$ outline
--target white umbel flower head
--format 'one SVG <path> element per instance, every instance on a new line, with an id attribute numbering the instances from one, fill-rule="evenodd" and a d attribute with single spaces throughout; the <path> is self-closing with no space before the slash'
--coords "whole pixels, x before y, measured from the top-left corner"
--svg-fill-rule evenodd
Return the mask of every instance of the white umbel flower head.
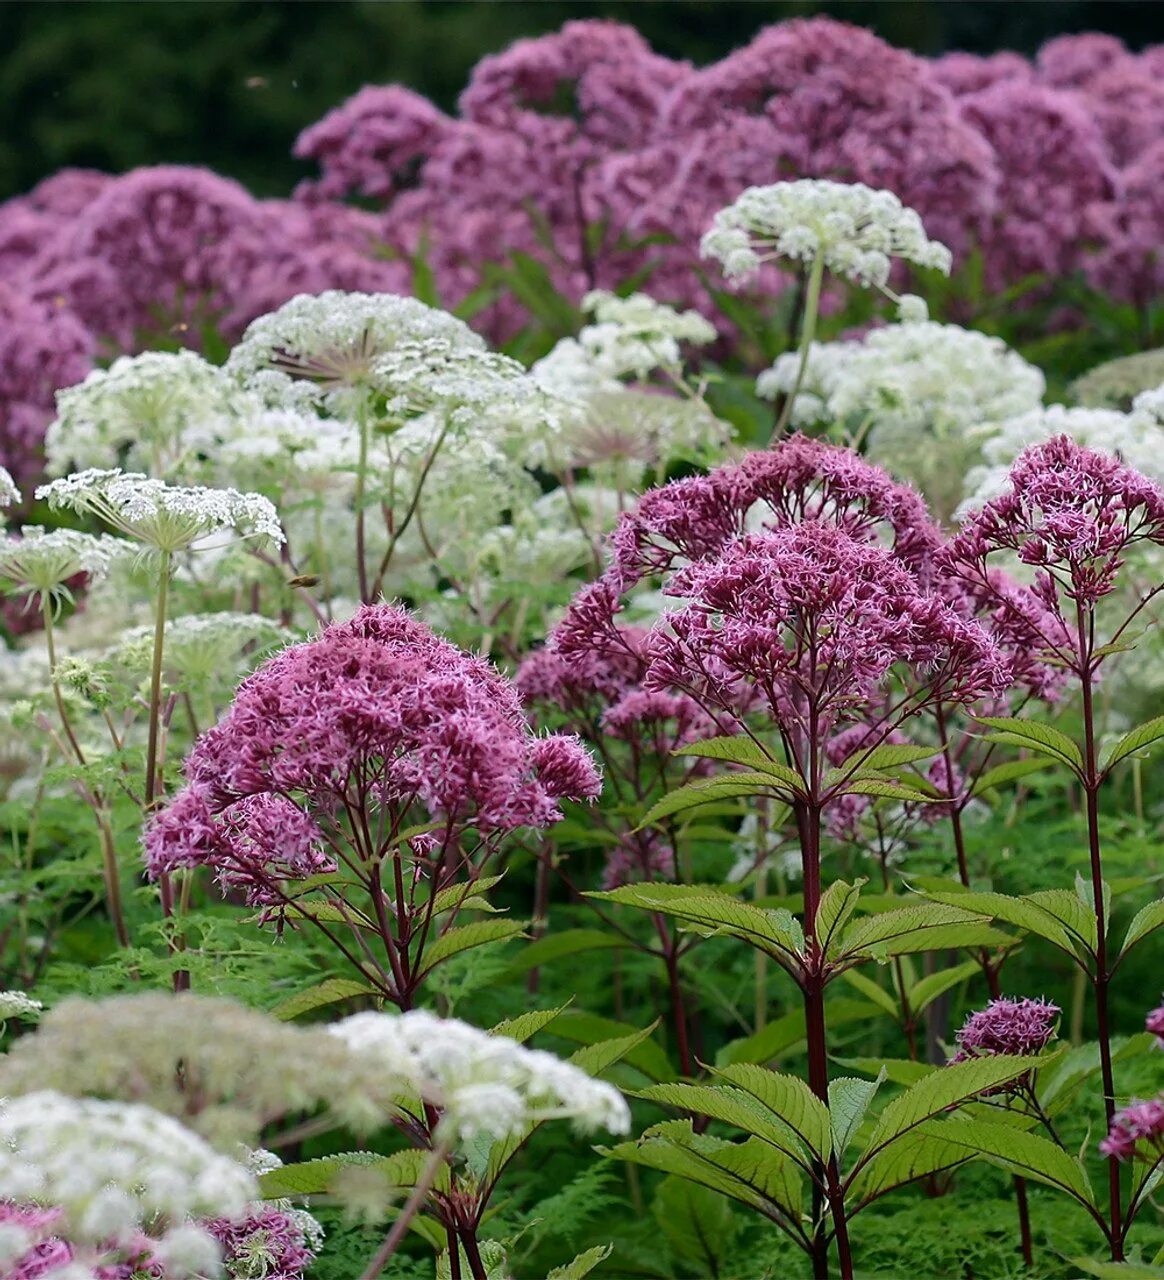
<path id="1" fill-rule="evenodd" d="M 23 991 L 0 991 L 0 1025 L 6 1020 L 15 1018 L 24 1021 L 35 1021 L 44 1007 L 42 1002 L 31 998 Z"/>
<path id="2" fill-rule="evenodd" d="M 502 1035 L 492 1035 L 454 1019 L 442 1019 L 420 1010 L 397 1015 L 367 1012 L 345 1018 L 329 1029 L 358 1053 L 373 1055 L 388 1071 L 412 1080 L 417 1093 L 442 1109 L 443 1121 L 462 1143 L 483 1135 L 499 1140 L 521 1132 L 527 1125 L 555 1118 L 568 1118 L 584 1129 L 603 1128 L 616 1134 L 628 1131 L 631 1116 L 620 1091 L 551 1054 L 526 1047 Z"/>
<path id="3" fill-rule="evenodd" d="M 1151 416 L 1164 425 L 1164 384 L 1159 387 L 1144 391 L 1135 396 L 1132 402 L 1132 413 Z"/>
<path id="4" fill-rule="evenodd" d="M 70 510 L 81 515 L 94 515 L 128 537 L 163 552 L 181 551 L 214 534 L 228 534 L 280 543 L 284 540 L 276 512 L 269 500 L 257 494 L 244 494 L 232 489 L 174 486 L 142 474 L 111 470 L 88 469 L 38 487 L 36 497 L 47 500 L 51 508 Z"/>
<path id="5" fill-rule="evenodd" d="M 715 340 L 717 331 L 703 316 L 692 310 L 681 312 L 642 293 L 635 293 L 625 298 L 597 289 L 583 297 L 582 309 L 594 317 L 594 323 L 583 328 L 577 341 L 600 374 L 611 378 L 632 377 L 643 379 L 658 368 L 678 370 L 681 364 L 680 344 L 705 345 Z"/>
<path id="6" fill-rule="evenodd" d="M 164 478 L 187 473 L 207 436 L 209 422 L 247 418 L 262 407 L 256 399 L 245 394 L 234 380 L 191 350 L 172 352 L 149 352 L 117 358 L 109 368 L 92 370 L 83 381 L 57 393 L 57 416 L 45 433 L 50 474 L 63 474 L 71 470 L 125 466 Z"/>
<path id="7" fill-rule="evenodd" d="M 927 238 L 920 216 L 889 191 L 819 179 L 805 179 L 746 189 L 733 204 L 719 211 L 701 242 L 702 255 L 719 261 L 728 280 L 742 282 L 755 274 L 764 263 L 783 257 L 811 264 L 822 258 L 827 271 L 861 286 L 885 287 L 894 258 L 949 274 L 952 260 L 948 247 Z"/>
<path id="8" fill-rule="evenodd" d="M 93 582 L 106 576 L 117 558 L 133 551 L 132 545 L 122 540 L 104 535 L 92 535 L 69 529 L 46 530 L 42 527 L 29 525 L 18 534 L 0 536 L 0 587 L 14 593 L 21 592 L 37 595 L 42 601 L 68 599 L 69 593 L 64 584 L 71 578 L 83 573 Z"/>
<path id="9" fill-rule="evenodd" d="M 239 1163 L 216 1152 L 206 1142 L 174 1120 L 142 1105 L 71 1097 L 52 1092 L 38 1092 L 0 1104 L 0 1198 L 61 1210 L 60 1234 L 72 1242 L 93 1245 L 128 1245 L 159 1222 L 177 1226 L 192 1218 L 239 1218 L 259 1193 L 256 1179 Z"/>
<path id="10" fill-rule="evenodd" d="M 0 510 L 17 505 L 21 499 L 20 492 L 8 470 L 0 465 Z"/>

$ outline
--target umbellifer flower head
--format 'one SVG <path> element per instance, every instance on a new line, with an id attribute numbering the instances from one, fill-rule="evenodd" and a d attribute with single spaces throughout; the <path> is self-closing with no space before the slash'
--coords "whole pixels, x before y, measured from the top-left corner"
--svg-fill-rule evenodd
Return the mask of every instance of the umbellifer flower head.
<path id="1" fill-rule="evenodd" d="M 892 192 L 819 179 L 803 179 L 746 189 L 733 204 L 717 213 L 701 244 L 702 255 L 720 260 L 728 280 L 743 281 L 756 273 L 763 263 L 783 257 L 812 263 L 821 258 L 828 271 L 860 285 L 886 286 L 893 258 L 949 273 L 952 257 L 946 246 L 928 239 L 918 213 L 904 205 Z"/>

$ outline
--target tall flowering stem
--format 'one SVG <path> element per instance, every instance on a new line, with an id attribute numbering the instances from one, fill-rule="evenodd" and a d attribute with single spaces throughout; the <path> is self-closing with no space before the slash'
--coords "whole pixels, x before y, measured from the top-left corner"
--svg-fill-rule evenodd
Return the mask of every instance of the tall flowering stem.
<path id="1" fill-rule="evenodd" d="M 1109 1130 L 1112 1125 L 1116 1095 L 1112 1057 L 1109 991 L 1115 967 L 1109 946 L 1099 813 L 1099 793 L 1117 760 L 1099 761 L 1094 686 L 1104 660 L 1119 648 L 1132 622 L 1164 587 L 1160 582 L 1150 587 L 1113 627 L 1107 613 L 1119 615 L 1117 589 L 1122 571 L 1138 544 L 1164 545 L 1164 492 L 1148 479 L 1109 456 L 1079 446 L 1064 435 L 1025 450 L 1011 469 L 1007 491 L 974 514 L 943 554 L 943 567 L 978 591 L 991 596 L 1002 614 L 1016 614 L 1015 604 L 991 579 L 988 561 L 997 552 L 1011 553 L 1034 570 L 1034 593 L 1045 614 L 1036 624 L 1042 654 L 1067 670 L 1079 684 L 1082 705 L 1083 749 L 1067 741 L 1069 750 L 1058 744 L 1059 757 L 1076 775 L 1084 792 L 1089 849 L 1091 901 L 1095 922 L 1094 968 L 1086 968 L 1093 995 L 1100 1052 L 1104 1107 Z M 1128 1222 L 1123 1214 L 1118 1157 L 1109 1153 L 1109 1238 L 1113 1260 L 1122 1260 Z"/>

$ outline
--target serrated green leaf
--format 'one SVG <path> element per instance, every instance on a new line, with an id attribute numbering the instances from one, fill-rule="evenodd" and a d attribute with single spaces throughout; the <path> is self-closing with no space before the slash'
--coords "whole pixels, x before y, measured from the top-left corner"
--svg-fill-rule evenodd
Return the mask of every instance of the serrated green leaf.
<path id="1" fill-rule="evenodd" d="M 847 771 L 853 768 L 877 770 L 894 768 L 931 758 L 940 753 L 941 747 L 884 743 L 868 751 L 856 750 L 838 766 L 841 771 Z"/>
<path id="2" fill-rule="evenodd" d="M 908 994 L 909 1003 L 912 1011 L 915 1015 L 920 1013 L 936 998 L 960 983 L 977 975 L 981 970 L 981 966 L 977 960 L 969 960 L 962 963 L 926 976 L 910 987 Z"/>
<path id="3" fill-rule="evenodd" d="M 1005 717 L 975 717 L 976 722 L 987 726 L 996 732 L 986 735 L 989 741 L 1007 742 L 1013 745 L 1020 745 L 1050 756 L 1068 765 L 1078 772 L 1083 771 L 1083 758 L 1077 743 L 1060 730 L 1039 721 Z"/>
<path id="4" fill-rule="evenodd" d="M 445 961 L 468 950 L 488 944 L 508 941 L 522 935 L 525 927 L 522 922 L 509 920 L 483 920 L 448 930 L 428 945 L 423 952 L 418 976 L 423 976 Z"/>
<path id="5" fill-rule="evenodd" d="M 673 754 L 721 760 L 743 765 L 762 774 L 768 775 L 785 786 L 800 794 L 806 793 L 806 782 L 796 770 L 767 754 L 754 740 L 742 735 L 717 737 L 687 744 L 677 749 Z"/>
<path id="6" fill-rule="evenodd" d="M 278 1167 L 261 1175 L 259 1181 L 264 1199 L 326 1194 L 338 1176 L 346 1169 L 354 1167 L 371 1168 L 384 1177 L 387 1186 L 405 1188 L 415 1186 L 427 1161 L 428 1153 L 420 1150 L 408 1149 L 386 1156 L 366 1152 L 346 1153 Z M 436 1185 L 440 1190 L 448 1186 L 447 1168 L 439 1177 Z"/>
<path id="7" fill-rule="evenodd" d="M 865 795 L 872 797 L 897 799 L 906 802 L 921 803 L 941 803 L 940 798 L 924 791 L 885 779 L 873 778 L 863 778 L 857 776 L 840 790 L 845 794 Z"/>
<path id="8" fill-rule="evenodd" d="M 295 994 L 283 1001 L 272 1009 L 273 1016 L 284 1021 L 289 1021 L 311 1011 L 357 996 L 378 994 L 375 989 L 364 983 L 333 977 Z"/>
<path id="9" fill-rule="evenodd" d="M 883 1148 L 926 1121 L 997 1086 L 1009 1083 L 1036 1069 L 1048 1060 L 1030 1056 L 996 1055 L 951 1064 L 925 1077 L 889 1103 L 881 1113 L 860 1161 L 864 1162 Z"/>
<path id="10" fill-rule="evenodd" d="M 475 881 L 452 885 L 438 892 L 435 896 L 432 910 L 434 915 L 439 915 L 454 908 L 473 909 L 470 905 L 471 899 L 485 896 L 503 877 L 502 875 L 483 876 Z M 474 908 L 492 910 L 487 904 L 485 908 Z"/>
<path id="11" fill-rule="evenodd" d="M 895 1020 L 900 1019 L 901 1009 L 895 997 L 870 978 L 854 970 L 846 970 L 841 976 L 844 981 L 864 995 Z"/>
<path id="12" fill-rule="evenodd" d="M 1105 1260 L 1075 1258 L 1072 1264 L 1090 1276 L 1096 1277 L 1100 1280 L 1164 1280 L 1164 1267 L 1156 1266 L 1137 1261 L 1117 1263 Z"/>
<path id="13" fill-rule="evenodd" d="M 929 1122 L 925 1133 L 961 1145 L 1019 1175 L 1058 1188 L 1086 1205 L 1093 1205 L 1092 1191 L 1082 1164 L 1049 1139 L 1039 1134 L 984 1120 L 961 1118 L 942 1122 Z"/>
<path id="14" fill-rule="evenodd" d="M 787 967 L 798 960 L 804 944 L 800 926 L 789 912 L 765 910 L 711 888 L 655 882 L 647 884 L 627 885 L 611 891 L 590 893 L 585 896 L 612 901 L 663 914 L 687 923 L 705 936 L 724 935 L 738 938 L 768 953 Z"/>
<path id="15" fill-rule="evenodd" d="M 822 896 L 818 906 L 816 921 L 817 941 L 823 952 L 828 955 L 836 940 L 857 905 L 861 888 L 868 881 L 860 880 L 851 885 L 841 879 L 831 883 Z"/>
<path id="16" fill-rule="evenodd" d="M 920 903 L 915 905 L 888 911 L 857 921 L 846 931 L 840 950 L 840 956 L 845 957 L 881 952 L 888 955 L 907 953 L 950 945 L 948 927 L 977 926 L 987 923 L 988 913 L 942 903 Z M 953 945 L 973 945 L 967 942 Z"/>
<path id="17" fill-rule="evenodd" d="M 1164 716 L 1160 716 L 1140 724 L 1128 732 L 1114 745 L 1101 762 L 1101 770 L 1105 773 L 1123 760 L 1152 745 L 1164 738 Z"/>
<path id="18" fill-rule="evenodd" d="M 871 1101 L 886 1076 L 884 1068 L 873 1081 L 847 1077 L 839 1077 L 829 1083 L 829 1112 L 832 1129 L 833 1146 L 839 1160 L 843 1156 L 859 1127 Z"/>
<path id="19" fill-rule="evenodd" d="M 987 770 L 976 779 L 970 791 L 972 797 L 980 796 L 985 792 L 1034 773 L 1046 770 L 1050 765 L 1050 760 L 1044 758 L 1010 761 Z"/>
<path id="20" fill-rule="evenodd" d="M 738 776 L 697 779 L 671 791 L 650 808 L 634 830 L 640 830 L 660 820 L 706 804 L 765 793 L 772 784 L 767 780 L 758 785 L 739 782 Z"/>
<path id="21" fill-rule="evenodd" d="M 1018 927 L 1043 938 L 1065 952 L 1074 959 L 1078 955 L 1072 936 L 1059 918 L 1045 907 L 1027 898 L 1020 898 L 993 892 L 975 891 L 958 892 L 930 891 L 926 896 L 936 902 L 962 905 L 971 910 L 977 910 L 998 920 Z"/>
<path id="22" fill-rule="evenodd" d="M 366 915 L 349 904 L 331 898 L 303 896 L 285 906 L 285 911 L 288 916 L 303 918 L 328 924 L 333 923 L 355 928 L 374 931 L 378 928 Z"/>
<path id="23" fill-rule="evenodd" d="M 886 1079 L 891 1083 L 905 1087 L 909 1087 L 940 1069 L 929 1064 L 904 1059 L 859 1058 L 838 1058 L 834 1060 L 841 1066 L 860 1071 L 868 1076 L 875 1077 L 884 1071 Z"/>
<path id="24" fill-rule="evenodd" d="M 596 1266 L 607 1259 L 612 1252 L 612 1245 L 598 1245 L 577 1256 L 565 1266 L 554 1268 L 547 1273 L 546 1280 L 581 1280 L 592 1272 Z"/>
<path id="25" fill-rule="evenodd" d="M 489 1034 L 509 1038 L 521 1043 L 527 1042 L 532 1036 L 552 1023 L 569 1005 L 563 1005 L 553 1009 L 530 1011 L 511 1019 L 505 1019 L 490 1029 Z"/>
<path id="26" fill-rule="evenodd" d="M 1121 957 L 1145 937 L 1164 925 L 1164 898 L 1148 904 L 1137 912 L 1130 923 L 1120 951 Z"/>
<path id="27" fill-rule="evenodd" d="M 828 1109 L 802 1079 L 769 1070 L 758 1065 L 741 1063 L 713 1069 L 714 1075 L 750 1095 L 774 1117 L 791 1128 L 822 1161 L 826 1161 L 831 1151 L 831 1129 Z"/>
<path id="28" fill-rule="evenodd" d="M 966 1162 L 973 1157 L 967 1148 L 919 1132 L 910 1143 L 895 1143 L 881 1150 L 850 1177 L 847 1184 L 847 1195 L 856 1202 L 850 1212 L 851 1216 L 888 1191 Z"/>
<path id="29" fill-rule="evenodd" d="M 593 1074 L 597 1074 L 616 1061 L 622 1060 L 651 1079 L 661 1081 L 674 1079 L 676 1073 L 662 1048 L 650 1038 L 656 1024 L 641 1029 L 582 1010 L 567 1008 L 555 1021 L 552 1034 L 582 1045 L 571 1060 Z"/>
<path id="30" fill-rule="evenodd" d="M 510 967 L 513 972 L 521 972 L 550 963 L 562 958 L 588 951 L 626 947 L 626 940 L 620 935 L 595 929 L 582 928 L 551 933 L 529 944 L 513 962 Z"/>

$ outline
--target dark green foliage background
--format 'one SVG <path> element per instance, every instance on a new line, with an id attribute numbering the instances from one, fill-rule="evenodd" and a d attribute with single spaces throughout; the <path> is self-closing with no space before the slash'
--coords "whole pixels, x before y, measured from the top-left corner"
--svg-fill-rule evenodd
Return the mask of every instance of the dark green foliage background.
<path id="1" fill-rule="evenodd" d="M 1028 54 L 1056 34 L 1093 30 L 1115 33 L 1134 48 L 1164 39 L 1164 5 L 1116 0 L 1077 0 L 1016 4 L 960 0 L 844 0 L 767 3 L 720 0 L 549 0 L 542 3 L 450 0 L 255 2 L 251 0 L 60 0 L 0 0 L 0 200 L 24 190 L 64 165 L 83 165 L 119 172 L 140 164 L 195 163 L 208 165 L 264 195 L 284 194 L 308 170 L 289 155 L 296 134 L 366 83 L 403 82 L 451 109 L 475 62 L 518 38 L 552 31 L 571 18 L 608 17 L 635 24 L 660 52 L 702 64 L 743 45 L 761 26 L 795 16 L 826 13 L 870 28 L 893 43 L 928 55 L 959 48 L 983 53 L 1009 48 Z"/>

